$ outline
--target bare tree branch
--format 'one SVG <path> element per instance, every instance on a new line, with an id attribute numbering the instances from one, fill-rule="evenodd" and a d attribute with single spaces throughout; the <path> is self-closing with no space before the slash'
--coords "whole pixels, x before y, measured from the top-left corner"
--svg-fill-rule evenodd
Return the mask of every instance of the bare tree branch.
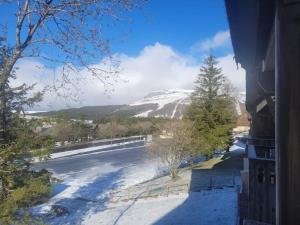
<path id="1" fill-rule="evenodd" d="M 62 0 L 58 1 L 48 0 L 20 0 L 16 1 L 4 0 L 0 0 L 0 3 L 15 5 L 17 10 L 16 14 L 15 43 L 11 46 L 12 52 L 11 56 L 6 60 L 6 64 L 2 70 L 0 75 L 6 76 L 12 72 L 15 65 L 18 60 L 23 57 L 39 57 L 50 60 L 50 62 L 59 66 L 68 67 L 68 70 L 63 70 L 63 72 L 69 72 L 78 73 L 82 68 L 86 68 L 91 75 L 105 84 L 111 85 L 108 80 L 109 77 L 117 77 L 117 70 L 112 66 L 105 68 L 98 68 L 91 66 L 93 63 L 98 62 L 106 58 L 113 64 L 113 60 L 110 53 L 108 40 L 103 33 L 103 27 L 114 22 L 124 18 L 129 11 L 142 5 L 147 0 Z M 50 48 L 56 54 L 48 55 L 43 54 L 43 49 Z M 66 73 L 62 77 L 65 82 L 71 82 L 65 77 L 71 74 Z M 0 33 L 0 38 L 5 34 Z"/>

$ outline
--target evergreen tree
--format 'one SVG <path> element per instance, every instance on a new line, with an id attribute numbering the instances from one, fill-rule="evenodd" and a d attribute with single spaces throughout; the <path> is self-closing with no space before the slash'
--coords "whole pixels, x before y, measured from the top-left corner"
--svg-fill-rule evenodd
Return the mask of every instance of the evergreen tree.
<path id="1" fill-rule="evenodd" d="M 28 97 L 33 87 L 25 84 L 15 87 L 11 86 L 11 81 L 15 79 L 14 72 L 8 73 L 5 70 L 5 64 L 9 63 L 9 55 L 11 51 L 0 41 L 0 132 L 0 201 L 0 224 L 28 224 L 31 219 L 26 212 L 27 208 L 41 201 L 49 195 L 51 189 L 50 178 L 50 173 L 44 170 L 39 172 L 33 171 L 30 166 L 33 157 L 47 158 L 53 143 L 46 137 L 41 136 L 36 132 L 36 128 L 41 125 L 39 121 L 33 120 L 29 121 L 24 118 L 24 107 L 30 106 L 41 99 L 41 93 L 35 93 L 32 97 Z"/>
<path id="2" fill-rule="evenodd" d="M 12 52 L 12 48 L 8 48 L 3 38 L 2 41 L 0 39 L 0 143 L 8 143 L 14 140 L 14 130 L 16 127 L 15 120 L 22 112 L 24 115 L 24 107 L 31 106 L 35 103 L 41 100 L 42 94 L 41 92 L 37 92 L 30 97 L 28 97 L 28 92 L 33 91 L 34 85 L 29 86 L 24 83 L 24 84 L 17 86 L 12 86 L 11 83 L 15 78 L 15 69 L 11 70 L 11 73 L 7 73 L 5 70 L 7 64 L 9 64 Z"/>
<path id="3" fill-rule="evenodd" d="M 204 64 L 200 69 L 200 74 L 195 82 L 196 86 L 191 98 L 192 101 L 187 111 L 185 116 L 189 119 L 193 121 L 194 127 L 193 125 L 194 130 L 193 134 L 194 138 L 194 144 L 199 151 L 208 156 L 212 154 L 214 150 L 228 147 L 231 137 L 231 133 L 234 123 L 234 100 L 230 94 L 230 84 L 222 73 L 222 69 L 218 67 L 218 63 L 216 59 L 213 55 L 210 55 L 204 59 Z"/>

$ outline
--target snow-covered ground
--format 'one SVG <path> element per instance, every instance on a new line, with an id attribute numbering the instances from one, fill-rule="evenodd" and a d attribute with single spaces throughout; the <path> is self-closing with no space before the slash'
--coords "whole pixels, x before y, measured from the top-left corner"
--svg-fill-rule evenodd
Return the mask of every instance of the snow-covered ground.
<path id="1" fill-rule="evenodd" d="M 108 205 L 106 210 L 95 213 L 90 213 L 82 223 L 88 225 L 107 225 L 109 224 L 132 225 L 136 224 L 141 225 L 148 225 L 152 224 L 157 225 L 236 225 L 237 205 L 237 194 L 234 188 L 226 188 L 224 189 L 217 189 L 209 191 L 195 192 L 188 194 L 183 194 L 173 195 L 166 197 L 160 197 L 149 199 L 140 199 L 136 201 L 130 201 L 116 205 L 114 204 Z"/>
<path id="2" fill-rule="evenodd" d="M 73 164 L 71 171 L 66 173 L 53 171 L 55 177 L 63 180 L 62 183 L 55 185 L 53 192 L 53 197 L 45 204 L 35 207 L 33 211 L 37 215 L 44 215 L 45 223 L 56 225 L 65 224 L 108 225 L 112 224 L 129 225 L 144 225 L 148 224 L 163 225 L 176 224 L 180 225 L 184 224 L 191 225 L 195 224 L 200 225 L 233 225 L 236 223 L 237 205 L 237 193 L 235 189 L 227 187 L 222 189 L 205 190 L 200 192 L 178 192 L 176 196 L 174 193 L 167 196 L 151 197 L 133 200 L 114 202 L 110 201 L 111 191 L 123 189 L 151 179 L 158 175 L 159 169 L 161 166 L 158 161 L 150 157 L 145 157 L 146 152 L 142 149 L 134 149 L 115 152 L 109 152 L 101 154 L 95 154 L 80 156 L 73 156 L 72 159 L 64 158 L 54 160 L 53 167 L 60 166 L 66 162 L 70 162 L 78 163 L 78 167 L 83 168 L 76 170 Z M 55 216 L 53 212 L 53 206 L 58 206 L 66 210 L 63 215 Z M 230 149 L 231 152 L 243 151 L 243 146 L 239 146 L 239 142 L 236 142 Z M 130 159 L 120 163 L 123 159 L 130 155 Z M 155 179 L 152 183 L 162 181 L 164 177 L 160 180 Z M 83 165 L 79 165 L 82 160 L 86 160 Z M 146 189 L 149 182 L 143 184 Z M 128 193 L 126 189 L 123 193 Z M 138 153 L 142 155 L 137 157 Z M 103 159 L 105 154 L 107 158 Z"/>
<path id="3" fill-rule="evenodd" d="M 178 194 L 172 194 L 167 196 L 159 195 L 155 197 L 138 198 L 134 200 L 114 202 L 108 203 L 103 210 L 96 213 L 92 212 L 88 213 L 82 224 L 88 225 L 92 224 L 99 225 L 108 225 L 112 224 L 129 225 L 133 224 L 146 225 L 216 225 L 235 225 L 237 217 L 237 192 L 235 187 L 225 187 L 221 189 L 203 190 L 199 192 L 192 192 L 186 193 L 182 192 L 178 192 Z M 243 153 L 244 149 L 244 145 L 236 141 L 229 151 L 239 154 Z M 161 178 L 156 181 L 148 182 L 150 186 L 155 183 L 164 182 Z M 185 177 L 181 174 L 181 180 L 184 182 Z M 236 185 L 241 183 L 236 181 Z"/>
<path id="4" fill-rule="evenodd" d="M 108 163 L 97 162 L 95 157 L 100 157 L 105 154 L 111 157 L 124 157 L 129 151 L 133 151 L 132 155 L 144 150 L 133 148 L 130 150 L 127 149 L 118 151 L 114 150 L 104 153 L 93 153 L 89 155 L 70 157 L 79 160 L 83 157 L 90 157 L 88 163 L 92 164 L 90 166 L 80 170 L 73 169 L 67 173 L 56 173 L 52 170 L 54 178 L 55 177 L 62 180 L 62 182 L 55 185 L 53 190 L 52 197 L 47 203 L 38 206 L 33 209 L 33 213 L 36 215 L 44 215 L 45 222 L 48 224 L 60 225 L 61 224 L 81 224 L 88 213 L 96 213 L 106 208 L 106 203 L 108 202 L 109 194 L 112 190 L 125 188 L 142 182 L 154 178 L 158 172 L 159 162 L 152 158 L 139 159 L 142 157 L 137 158 L 133 158 L 133 162 L 118 164 L 108 160 Z M 58 206 L 64 209 L 68 212 L 58 217 L 54 216 L 53 211 L 53 206 Z M 70 160 L 67 158 L 61 158 L 50 162 L 58 163 L 61 161 Z"/>

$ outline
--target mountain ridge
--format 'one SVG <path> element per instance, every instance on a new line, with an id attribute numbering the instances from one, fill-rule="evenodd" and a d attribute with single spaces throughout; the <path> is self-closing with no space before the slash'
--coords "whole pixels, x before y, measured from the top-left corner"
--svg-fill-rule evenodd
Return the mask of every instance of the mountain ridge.
<path id="1" fill-rule="evenodd" d="M 182 118 L 185 109 L 188 104 L 190 104 L 190 97 L 193 91 L 185 89 L 173 89 L 169 90 L 164 90 L 154 91 L 149 93 L 142 99 L 136 101 L 129 104 L 117 105 L 91 106 L 86 106 L 78 108 L 73 108 L 54 111 L 44 112 L 35 113 L 34 115 L 43 116 L 63 116 L 75 119 L 81 118 L 93 120 L 112 116 L 119 117 L 130 117 L 145 118 L 149 117 L 178 118 Z M 238 94 L 236 100 L 236 111 L 239 116 L 244 110 L 242 105 L 244 104 L 243 98 L 243 94 Z"/>

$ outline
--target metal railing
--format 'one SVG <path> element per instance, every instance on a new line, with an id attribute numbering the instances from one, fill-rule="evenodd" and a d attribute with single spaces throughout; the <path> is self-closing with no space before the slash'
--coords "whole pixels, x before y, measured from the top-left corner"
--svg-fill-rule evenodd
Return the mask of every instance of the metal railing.
<path id="1" fill-rule="evenodd" d="M 265 139 L 255 138 L 251 138 L 247 140 L 247 142 L 248 144 L 256 146 L 256 147 L 260 147 L 271 148 L 275 149 L 275 139 Z"/>
<path id="2" fill-rule="evenodd" d="M 268 159 L 275 159 L 275 149 L 268 149 L 256 147 L 255 149 L 257 158 Z"/>
<path id="3" fill-rule="evenodd" d="M 275 140 L 273 139 L 264 139 L 252 138 L 247 140 L 247 144 L 250 145 L 254 146 L 255 153 L 255 157 L 256 159 L 271 160 L 275 160 Z"/>
<path id="4" fill-rule="evenodd" d="M 54 153 L 67 151 L 79 149 L 84 148 L 97 146 L 101 146 L 113 144 L 121 144 L 125 142 L 131 141 L 135 141 L 144 140 L 146 136 L 140 135 L 142 136 L 135 136 L 119 138 L 111 139 L 96 140 L 88 142 L 81 143 L 77 143 L 63 146 L 57 147 L 56 146 L 53 150 Z"/>

